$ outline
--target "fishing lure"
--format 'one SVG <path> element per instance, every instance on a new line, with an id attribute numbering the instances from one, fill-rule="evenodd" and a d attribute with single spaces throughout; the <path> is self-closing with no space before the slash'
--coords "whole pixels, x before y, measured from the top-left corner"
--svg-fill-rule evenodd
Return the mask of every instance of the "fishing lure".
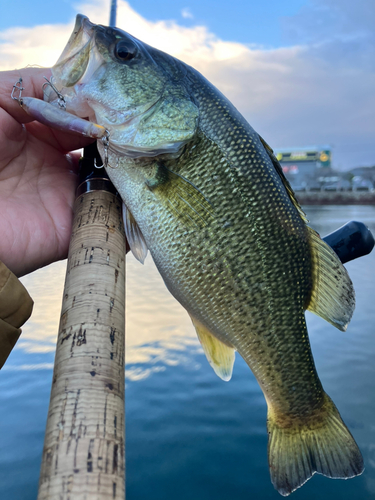
<path id="1" fill-rule="evenodd" d="M 88 121 L 78 117 L 66 111 L 61 107 L 57 107 L 40 99 L 29 97 L 22 97 L 22 92 L 24 89 L 22 86 L 22 79 L 21 77 L 13 87 L 11 97 L 18 102 L 27 114 L 39 122 L 52 128 L 69 132 L 77 133 L 81 135 L 95 139 L 100 139 L 108 136 L 108 131 L 102 126 Z M 19 95 L 15 96 L 16 89 L 19 91 Z"/>

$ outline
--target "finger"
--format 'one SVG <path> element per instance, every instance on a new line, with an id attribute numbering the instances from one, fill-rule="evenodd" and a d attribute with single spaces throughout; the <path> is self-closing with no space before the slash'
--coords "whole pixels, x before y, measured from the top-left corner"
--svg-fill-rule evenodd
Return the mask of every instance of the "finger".
<path id="1" fill-rule="evenodd" d="M 50 79 L 51 75 L 51 70 L 48 68 L 25 68 L 18 70 L 0 72 L 0 107 L 3 109 L 20 123 L 27 123 L 33 120 L 21 107 L 17 101 L 11 98 L 13 87 L 20 77 L 22 78 L 22 87 L 25 89 L 21 92 L 23 97 L 33 97 L 43 99 L 43 89 L 42 87 L 45 82 L 44 76 Z M 19 92 L 15 92 L 15 97 L 18 97 Z"/>

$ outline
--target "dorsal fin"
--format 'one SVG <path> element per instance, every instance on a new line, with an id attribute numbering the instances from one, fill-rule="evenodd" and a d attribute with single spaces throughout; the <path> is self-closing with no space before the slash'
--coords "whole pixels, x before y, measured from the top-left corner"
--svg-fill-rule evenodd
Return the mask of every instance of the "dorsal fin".
<path id="1" fill-rule="evenodd" d="M 285 176 L 281 166 L 274 153 L 272 149 L 260 135 L 258 134 L 260 140 L 271 160 L 275 169 L 284 185 L 289 196 L 293 204 L 296 208 L 298 210 L 299 214 L 304 222 L 307 224 L 308 220 L 297 199 L 292 188 L 291 187 L 289 182 Z"/>
<path id="2" fill-rule="evenodd" d="M 227 381 L 231 379 L 235 357 L 235 348 L 228 346 L 219 340 L 205 327 L 197 320 L 191 316 L 192 321 L 196 329 L 196 331 L 204 352 L 210 364 L 216 373 L 222 380 Z"/>
<path id="3" fill-rule="evenodd" d="M 313 264 L 312 268 L 313 278 L 313 285 L 308 304 L 306 304 L 306 308 L 318 315 L 342 331 L 345 331 L 354 311 L 355 305 L 355 296 L 353 286 L 350 278 L 345 268 L 334 251 L 322 240 L 317 232 L 307 226 L 312 257 Z"/>

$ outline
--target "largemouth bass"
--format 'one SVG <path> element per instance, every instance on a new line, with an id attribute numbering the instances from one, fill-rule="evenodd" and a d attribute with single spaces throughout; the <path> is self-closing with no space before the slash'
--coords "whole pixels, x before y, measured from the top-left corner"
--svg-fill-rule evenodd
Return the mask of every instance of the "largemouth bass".
<path id="1" fill-rule="evenodd" d="M 309 226 L 272 150 L 225 97 L 197 71 L 180 61 L 145 44 L 119 29 L 92 24 L 86 17 L 79 15 L 69 42 L 53 69 L 53 83 L 65 97 L 68 111 L 105 127 L 109 132 L 109 150 L 98 140 L 98 146 L 103 156 L 108 155 L 108 174 L 123 198 L 126 233 L 134 254 L 142 262 L 149 250 L 167 287 L 190 315 L 208 360 L 217 374 L 225 380 L 230 380 L 236 351 L 242 356 L 253 372 L 264 394 L 268 407 L 267 427 L 269 436 L 268 455 L 272 483 L 282 495 L 288 495 L 317 472 L 333 478 L 350 478 L 363 472 L 363 460 L 360 451 L 330 397 L 326 394 L 318 377 L 310 347 L 304 312 L 308 308 L 344 332 L 354 311 L 354 292 L 350 278 L 336 255 Z M 48 100 L 54 101 L 52 90 Z"/>

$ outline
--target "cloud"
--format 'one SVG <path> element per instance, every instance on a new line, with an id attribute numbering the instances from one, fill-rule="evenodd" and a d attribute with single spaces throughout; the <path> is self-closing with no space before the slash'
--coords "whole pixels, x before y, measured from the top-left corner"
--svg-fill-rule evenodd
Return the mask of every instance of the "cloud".
<path id="1" fill-rule="evenodd" d="M 351 0 L 310 0 L 300 11 L 297 15 L 284 18 L 284 27 L 286 34 L 296 42 L 301 43 L 307 43 L 337 40 L 346 41 L 374 39 L 375 12 L 373 0 L 357 0 L 354 2 Z"/>
<path id="2" fill-rule="evenodd" d="M 183 18 L 189 19 L 193 19 L 194 17 L 189 8 L 184 8 L 183 10 L 182 8 L 181 14 Z"/>
<path id="3" fill-rule="evenodd" d="M 26 28 L 16 27 L 0 32 L 0 70 L 9 70 L 24 67 L 28 65 L 36 65 L 49 67 L 55 63 L 62 49 L 65 45 L 72 29 L 74 23 L 67 25 L 43 25 L 32 28 Z"/>
<path id="4" fill-rule="evenodd" d="M 375 134 L 375 68 L 374 45 L 367 43 L 372 35 L 370 15 L 358 14 L 347 0 L 315 0 L 309 10 L 286 20 L 289 30 L 294 29 L 295 46 L 266 50 L 231 41 L 223 40 L 203 26 L 184 27 L 171 20 L 152 22 L 141 16 L 126 1 L 118 0 L 117 25 L 145 42 L 177 57 L 199 70 L 227 96 L 244 115 L 255 129 L 274 147 L 300 146 L 326 143 L 334 145 L 334 162 L 344 168 L 375 164 L 375 149 L 373 138 Z M 68 39 L 74 23 L 74 19 L 67 25 L 45 25 L 32 28 L 11 28 L 0 33 L 0 68 L 9 69 L 29 64 L 52 65 L 57 59 Z M 107 24 L 109 15 L 109 1 L 98 0 L 77 5 L 77 12 L 89 12 L 91 22 Z M 338 18 L 329 30 L 333 12 Z M 370 4 L 365 0 L 358 0 L 364 8 Z M 327 12 L 327 22 L 322 12 Z M 354 22 L 350 26 L 350 15 Z"/>

